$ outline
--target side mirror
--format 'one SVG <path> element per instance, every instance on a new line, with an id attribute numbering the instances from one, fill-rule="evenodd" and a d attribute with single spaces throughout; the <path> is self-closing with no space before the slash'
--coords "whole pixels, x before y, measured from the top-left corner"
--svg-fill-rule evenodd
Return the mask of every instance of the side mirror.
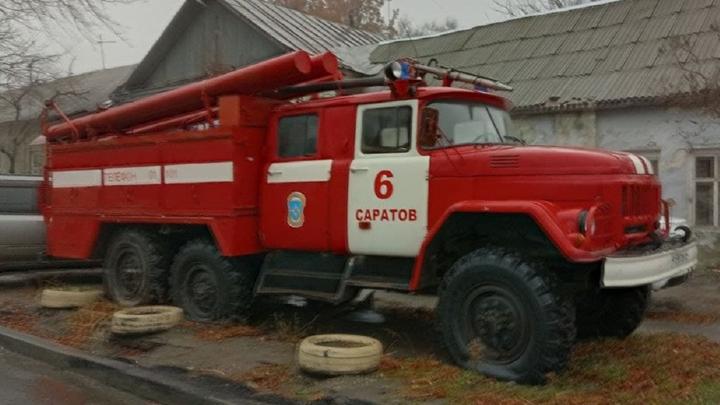
<path id="1" fill-rule="evenodd" d="M 440 137 L 438 119 L 439 121 L 439 110 L 428 107 L 423 110 L 422 116 L 421 129 L 419 139 L 420 146 L 425 147 L 435 147 Z"/>

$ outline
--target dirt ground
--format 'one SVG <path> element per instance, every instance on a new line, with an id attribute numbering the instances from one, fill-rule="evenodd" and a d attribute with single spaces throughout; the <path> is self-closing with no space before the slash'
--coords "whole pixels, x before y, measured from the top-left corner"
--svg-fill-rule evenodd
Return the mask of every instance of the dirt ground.
<path id="1" fill-rule="evenodd" d="M 568 371 L 559 376 L 551 376 L 548 386 L 531 388 L 494 382 L 446 364 L 435 346 L 433 328 L 434 297 L 376 293 L 376 308 L 387 318 L 383 324 L 376 325 L 351 322 L 335 309 L 302 308 L 268 300 L 258 304 L 248 325 L 211 325 L 186 322 L 167 332 L 133 338 L 114 338 L 109 332 L 109 319 L 116 306 L 105 300 L 79 310 L 47 310 L 36 305 L 40 287 L 3 286 L 0 276 L 0 324 L 50 339 L 103 356 L 131 361 L 144 366 L 169 366 L 243 382 L 261 391 L 273 392 L 290 398 L 310 400 L 333 395 L 385 404 L 428 403 L 559 403 L 666 402 L 672 399 L 701 403 L 720 401 L 720 293 L 720 273 L 709 270 L 698 273 L 688 284 L 656 293 L 646 321 L 635 335 L 624 341 L 585 342 L 578 345 Z M 384 344 L 385 354 L 380 370 L 370 375 L 322 379 L 301 374 L 295 363 L 295 347 L 303 337 L 319 333 L 350 333 L 374 336 Z"/>

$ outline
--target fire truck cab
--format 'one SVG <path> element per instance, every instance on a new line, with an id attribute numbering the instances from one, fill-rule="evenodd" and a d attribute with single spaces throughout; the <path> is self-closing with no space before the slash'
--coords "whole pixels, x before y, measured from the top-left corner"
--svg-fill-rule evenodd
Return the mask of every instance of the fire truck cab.
<path id="1" fill-rule="evenodd" d="M 576 335 L 626 337 L 641 323 L 651 290 L 684 282 L 697 262 L 697 249 L 688 229 L 677 237 L 669 237 L 667 204 L 661 201 L 660 186 L 647 159 L 627 153 L 524 145 L 512 137 L 508 100 L 486 90 L 507 87 L 480 77 L 407 61 L 389 66 L 381 91 L 329 97 L 298 97 L 330 90 L 340 93 L 354 82 L 335 82 L 324 77 L 337 71 L 333 56 L 294 53 L 185 88 L 47 127 L 48 144 L 46 218 L 50 254 L 61 258 L 103 258 L 108 295 L 125 306 L 173 300 L 192 319 L 208 321 L 244 316 L 257 295 L 297 295 L 338 305 L 348 301 L 362 288 L 438 294 L 437 329 L 453 360 L 460 365 L 502 379 L 530 383 L 543 382 L 545 373 L 564 369 Z M 427 73 L 439 77 L 447 86 L 427 87 L 422 79 Z M 453 80 L 483 86 L 480 90 L 452 88 Z M 171 101 L 169 110 L 153 113 Z"/>

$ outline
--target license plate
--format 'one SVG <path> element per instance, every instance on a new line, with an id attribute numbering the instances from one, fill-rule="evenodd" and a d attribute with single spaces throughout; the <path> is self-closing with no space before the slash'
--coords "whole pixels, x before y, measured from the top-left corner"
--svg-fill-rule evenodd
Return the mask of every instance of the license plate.
<path id="1" fill-rule="evenodd" d="M 672 256 L 672 262 L 674 266 L 679 266 L 684 264 L 688 262 L 689 260 L 689 254 L 686 252 L 677 252 L 679 253 L 674 253 Z"/>

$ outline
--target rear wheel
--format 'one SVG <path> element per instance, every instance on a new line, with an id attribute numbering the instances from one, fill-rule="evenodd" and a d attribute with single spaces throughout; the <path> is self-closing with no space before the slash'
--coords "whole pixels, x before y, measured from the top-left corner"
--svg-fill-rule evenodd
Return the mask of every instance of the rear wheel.
<path id="1" fill-rule="evenodd" d="M 247 315 L 253 300 L 253 290 L 257 275 L 257 266 L 251 259 L 223 257 L 213 244 L 206 240 L 196 240 L 185 245 L 177 255 L 173 262 L 170 280 L 172 297 L 175 303 L 182 308 L 190 319 L 203 322 L 244 319 Z"/>
<path id="2" fill-rule="evenodd" d="M 636 288 L 600 289 L 585 294 L 576 300 L 576 322 L 579 339 L 586 339 L 607 337 L 623 339 L 632 334 L 641 324 L 648 306 L 651 291 L 646 287 L 638 287 Z"/>
<path id="3" fill-rule="evenodd" d="M 116 302 L 122 306 L 129 307 L 165 301 L 167 294 L 168 285 L 167 275 L 172 253 L 169 245 L 161 240 L 159 236 L 142 230 L 128 229 L 117 234 L 110 244 L 104 260 L 104 278 L 105 288 L 109 296 Z"/>
<path id="4" fill-rule="evenodd" d="M 455 363 L 465 368 L 474 370 L 495 378 L 529 384 L 542 384 L 548 371 L 561 371 L 566 366 L 575 335 L 573 309 L 556 292 L 551 278 L 513 255 L 499 250 L 480 249 L 460 259 L 448 272 L 441 287 L 437 318 L 444 345 Z"/>

